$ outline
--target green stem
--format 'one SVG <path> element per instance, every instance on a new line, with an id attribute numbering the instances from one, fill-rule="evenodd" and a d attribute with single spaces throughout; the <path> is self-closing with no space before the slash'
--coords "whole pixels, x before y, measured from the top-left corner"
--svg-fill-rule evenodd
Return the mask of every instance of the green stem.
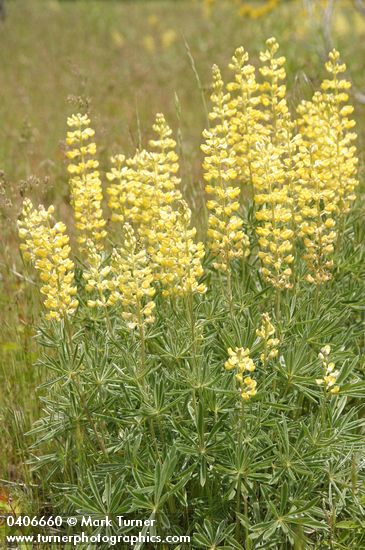
<path id="1" fill-rule="evenodd" d="M 190 328 L 192 347 L 192 363 L 194 371 L 196 372 L 197 366 L 197 358 L 196 327 L 193 303 L 193 295 L 190 291 L 187 298 L 187 308 L 188 320 Z"/>
<path id="2" fill-rule="evenodd" d="M 323 429 L 325 427 L 326 419 L 326 410 L 327 396 L 327 392 L 325 384 L 323 386 L 323 398 L 321 410 L 321 415 Z"/>
<path id="3" fill-rule="evenodd" d="M 187 312 L 188 320 L 190 327 L 191 338 L 192 344 L 192 364 L 193 376 L 192 397 L 194 410 L 196 419 L 198 415 L 197 402 L 196 388 L 194 386 L 198 379 L 198 368 L 197 355 L 196 332 L 196 327 L 194 311 L 193 304 L 193 294 L 190 292 L 188 295 L 186 302 L 187 306 Z"/>
<path id="4" fill-rule="evenodd" d="M 319 284 L 316 285 L 314 301 L 315 313 L 316 314 L 318 313 L 319 305 L 319 301 L 320 291 L 321 285 Z"/>
<path id="5" fill-rule="evenodd" d="M 107 330 L 110 335 L 113 336 L 113 330 L 107 304 L 104 308 L 105 313 L 105 317 L 106 325 Z M 101 295 L 101 299 L 102 297 L 102 293 L 100 293 Z"/>
<path id="6" fill-rule="evenodd" d="M 227 293 L 229 309 L 231 317 L 233 318 L 233 312 L 234 314 L 233 305 L 233 301 L 232 282 L 232 271 L 230 267 L 228 268 L 227 277 Z"/>
<path id="7" fill-rule="evenodd" d="M 92 428 L 96 438 L 101 451 L 102 451 L 105 456 L 108 457 L 108 455 L 104 442 L 100 436 L 97 430 L 95 422 L 94 422 L 86 401 L 84 396 L 82 392 L 79 387 L 78 383 L 74 380 L 74 386 L 77 392 L 80 399 L 81 404 L 90 424 Z"/>
<path id="8" fill-rule="evenodd" d="M 153 442 L 156 452 L 158 460 L 158 461 L 162 463 L 161 457 L 158 446 L 156 434 L 154 427 L 153 419 L 151 417 L 148 421 L 149 428 L 152 438 Z"/>
<path id="9" fill-rule="evenodd" d="M 80 388 L 78 383 L 74 377 L 72 379 L 74 388 L 75 388 L 79 398 L 81 404 L 85 414 L 91 426 L 94 433 L 100 449 L 107 458 L 108 454 L 104 442 L 100 436 L 97 429 L 96 425 L 93 419 L 84 396 Z M 66 331 L 69 348 L 69 353 L 71 357 L 73 354 L 73 342 L 72 327 L 70 321 L 66 315 L 64 321 Z"/>
<path id="10" fill-rule="evenodd" d="M 140 365 L 137 374 L 137 383 L 140 388 L 145 399 L 147 399 L 146 384 L 145 380 L 146 360 L 146 352 L 145 335 L 145 331 L 141 313 L 141 308 L 139 304 L 138 309 L 138 324 L 140 343 Z M 148 418 L 148 424 L 152 439 L 155 449 L 158 460 L 162 463 L 161 456 L 159 451 L 158 444 L 156 434 L 154 427 L 153 418 Z"/>
<path id="11" fill-rule="evenodd" d="M 143 380 L 144 380 L 144 376 L 146 364 L 146 360 L 145 339 L 145 332 L 143 324 L 143 322 L 139 322 L 138 326 L 139 330 L 140 342 L 140 366 L 139 373 L 137 374 L 141 375 L 142 379 Z"/>
<path id="12" fill-rule="evenodd" d="M 240 521 L 238 515 L 241 509 L 241 481 L 243 481 L 245 489 L 244 496 L 244 512 L 246 523 L 248 520 L 248 499 L 246 491 L 246 486 L 247 486 L 245 473 L 242 472 L 242 467 L 246 466 L 240 462 L 239 466 L 239 470 L 237 482 L 236 505 L 236 537 L 239 542 L 240 538 L 240 531 L 241 533 Z M 238 447 L 239 457 L 241 457 L 241 450 L 243 442 L 243 433 L 245 429 L 244 418 L 244 402 L 241 398 L 241 403 L 238 426 L 239 426 L 238 441 Z M 247 526 L 245 527 L 246 539 L 246 545 L 247 543 L 249 534 Z"/>
<path id="13" fill-rule="evenodd" d="M 277 324 L 278 331 L 280 334 L 281 330 L 281 293 L 280 289 L 276 289 L 275 304 L 275 313 Z"/>

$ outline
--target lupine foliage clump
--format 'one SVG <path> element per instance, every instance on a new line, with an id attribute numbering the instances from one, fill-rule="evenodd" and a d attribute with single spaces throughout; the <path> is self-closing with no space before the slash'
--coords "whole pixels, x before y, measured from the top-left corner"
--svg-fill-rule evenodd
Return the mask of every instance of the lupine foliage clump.
<path id="1" fill-rule="evenodd" d="M 156 518 L 158 534 L 191 534 L 194 548 L 318 548 L 360 548 L 364 546 L 365 469 L 363 348 L 363 268 L 365 235 L 356 198 L 358 163 L 345 68 L 335 50 L 328 55 L 327 77 L 312 98 L 291 110 L 287 102 L 285 63 L 275 39 L 270 38 L 260 56 L 261 64 L 257 72 L 243 47 L 236 50 L 229 66 L 232 76 L 226 85 L 218 67 L 214 65 L 209 126 L 203 133 L 203 176 L 206 183 L 208 222 L 205 239 L 198 243 L 190 209 L 181 192 L 176 142 L 163 115 L 157 115 L 148 149 L 137 150 L 130 158 L 115 154 L 105 178 L 100 174 L 89 116 L 80 114 L 69 117 L 67 138 L 71 197 L 78 248 L 72 253 L 64 223 L 53 220 L 54 208 L 34 207 L 27 198 L 19 226 L 24 260 L 30 260 L 38 272 L 46 312 L 38 337 L 45 350 L 40 364 L 50 375 L 42 390 L 43 415 L 34 428 L 34 466 L 47 481 L 50 501 L 55 509 L 98 516 L 120 514 Z M 102 180 L 106 183 L 110 221 L 107 225 Z"/>

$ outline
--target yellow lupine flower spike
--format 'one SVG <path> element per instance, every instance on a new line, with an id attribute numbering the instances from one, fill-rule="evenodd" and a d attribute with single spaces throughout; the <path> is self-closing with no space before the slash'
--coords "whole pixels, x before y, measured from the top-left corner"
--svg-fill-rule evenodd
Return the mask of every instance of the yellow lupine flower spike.
<path id="1" fill-rule="evenodd" d="M 256 153 L 256 144 L 262 137 L 264 130 L 262 125 L 262 121 L 265 115 L 258 107 L 260 102 L 260 96 L 258 95 L 259 87 L 256 79 L 254 66 L 248 64 L 249 56 L 242 46 L 236 50 L 228 67 L 234 72 L 234 81 L 227 84 L 227 89 L 231 95 L 231 99 L 229 106 L 232 111 L 232 115 L 230 121 L 230 134 L 229 141 L 236 154 L 236 164 L 240 183 L 242 191 L 242 202 L 244 199 L 244 189 L 247 184 L 252 185 L 252 162 Z"/>
<path id="2" fill-rule="evenodd" d="M 128 206 L 127 207 L 129 195 L 134 194 L 130 184 L 131 180 L 130 175 L 131 171 L 125 164 L 125 155 L 119 154 L 111 157 L 111 162 L 112 166 L 109 173 L 107 172 L 106 177 L 109 182 L 109 184 L 106 190 L 109 197 L 108 205 L 112 212 L 111 217 L 112 221 L 125 223 L 129 217 Z"/>
<path id="3" fill-rule="evenodd" d="M 18 229 L 19 237 L 26 242 L 20 244 L 20 250 L 22 251 L 24 259 L 29 261 L 30 260 L 34 263 L 36 260 L 35 247 L 34 240 L 38 238 L 38 235 L 44 234 L 44 228 L 49 227 L 52 221 L 52 216 L 54 212 L 54 206 L 52 205 L 46 210 L 43 205 L 39 205 L 38 209 L 35 209 L 30 199 L 24 199 L 21 218 L 18 222 Z"/>
<path id="4" fill-rule="evenodd" d="M 274 337 L 275 333 L 275 328 L 268 313 L 263 313 L 261 326 L 256 330 L 256 334 L 264 344 L 264 351 L 260 355 L 260 359 L 265 366 L 266 366 L 269 360 L 277 357 L 279 351 L 277 347 L 281 341 L 279 339 Z"/>
<path id="5" fill-rule="evenodd" d="M 175 150 L 177 145 L 175 140 L 171 138 L 172 132 L 171 128 L 167 124 L 163 114 L 157 113 L 155 122 L 152 127 L 156 135 L 157 139 L 151 139 L 148 144 L 154 151 L 152 154 L 157 163 L 155 165 L 159 177 L 156 183 L 158 190 L 164 193 L 164 201 L 169 195 L 169 204 L 174 200 L 181 200 L 181 194 L 178 188 L 181 180 L 177 175 L 179 169 L 178 156 Z"/>
<path id="6" fill-rule="evenodd" d="M 301 213 L 302 221 L 299 227 L 299 235 L 302 237 L 305 251 L 303 257 L 307 265 L 309 272 L 306 276 L 308 282 L 318 285 L 331 279 L 331 270 L 333 266 L 333 260 L 334 244 L 337 234 L 335 229 L 336 225 L 335 214 L 337 209 L 334 189 L 331 184 L 331 171 L 326 160 L 321 161 L 318 157 L 318 149 L 316 144 L 312 145 L 301 145 L 298 155 L 300 159 L 298 171 L 298 180 L 301 184 L 301 189 L 298 198 L 298 207 Z"/>
<path id="7" fill-rule="evenodd" d="M 178 156 L 175 151 L 177 143 L 172 137 L 172 130 L 168 125 L 163 114 L 159 113 L 156 116 L 155 122 L 152 127 L 156 135 L 156 139 L 149 140 L 149 145 L 155 152 L 153 153 L 158 162 L 159 172 L 161 180 L 160 183 L 162 189 L 167 192 L 173 192 L 174 198 L 176 200 L 181 198 L 181 194 L 178 190 L 178 186 L 180 183 L 180 179 L 176 175 L 179 169 L 178 160 Z"/>
<path id="8" fill-rule="evenodd" d="M 133 157 L 126 159 L 124 155 L 120 154 L 111 158 L 112 167 L 110 171 L 106 174 L 109 184 L 107 191 L 109 195 L 109 206 L 112 211 L 112 220 L 120 222 L 123 224 L 128 223 L 132 225 L 135 230 L 141 232 L 145 226 L 149 224 L 152 218 L 152 214 L 154 197 L 154 188 L 151 181 L 150 156 L 146 150 L 137 151 Z"/>
<path id="9" fill-rule="evenodd" d="M 144 184 L 145 193 L 148 197 L 148 203 L 143 210 L 149 215 L 144 219 L 139 231 L 140 236 L 147 238 L 148 245 L 152 246 L 147 236 L 150 232 L 151 227 L 160 219 L 160 215 L 166 207 L 174 207 L 181 198 L 181 193 L 178 187 L 180 183 L 180 179 L 177 174 L 179 169 L 178 156 L 175 151 L 176 145 L 175 140 L 171 138 L 172 132 L 162 114 L 157 114 L 153 129 L 156 135 L 156 139 L 151 139 L 148 144 L 154 151 L 146 153 L 145 163 L 139 174 L 140 179 Z"/>
<path id="10" fill-rule="evenodd" d="M 74 285 L 74 263 L 69 257 L 70 252 L 69 237 L 65 234 L 66 226 L 61 222 L 53 223 L 52 218 L 54 208 L 50 207 L 47 211 L 42 205 L 36 210 L 30 200 L 26 199 L 23 204 L 22 218 L 18 223 L 20 238 L 25 241 L 20 247 L 24 252 L 24 257 L 31 260 L 39 274 L 42 283 L 41 292 L 44 296 L 44 305 L 48 311 L 46 315 L 46 319 L 59 321 L 67 315 L 74 314 L 78 305 L 76 297 L 77 289 Z"/>
<path id="11" fill-rule="evenodd" d="M 147 252 L 144 248 L 139 248 L 133 228 L 128 223 L 124 225 L 124 244 L 118 249 L 114 249 L 111 257 L 112 275 L 111 293 L 109 299 L 110 304 L 121 303 L 123 310 L 122 316 L 127 322 L 129 328 L 140 327 L 154 322 L 154 317 L 153 312 L 155 307 L 155 303 L 152 299 L 155 293 L 153 286 L 153 275 L 149 264 Z"/>
<path id="12" fill-rule="evenodd" d="M 325 66 L 331 77 L 322 82 L 321 91 L 314 94 L 311 101 L 303 101 L 298 107 L 298 126 L 303 139 L 298 155 L 301 159 L 302 166 L 298 173 L 301 190 L 299 194 L 299 206 L 303 220 L 300 231 L 306 250 L 304 256 L 310 272 L 306 277 L 308 281 L 318 285 L 330 279 L 333 262 L 332 257 L 337 236 L 336 226 L 340 217 L 340 230 L 343 217 L 348 211 L 351 203 L 355 198 L 354 190 L 358 184 L 357 173 L 358 160 L 356 148 L 353 144 L 357 134 L 351 130 L 355 124 L 349 117 L 353 110 L 352 106 L 346 104 L 348 97 L 347 91 L 351 86 L 350 82 L 339 77 L 347 68 L 340 60 L 339 53 L 333 49 Z"/>
<path id="13" fill-rule="evenodd" d="M 236 155 L 229 143 L 230 137 L 230 120 L 234 112 L 229 105 L 230 95 L 224 93 L 224 87 L 219 68 L 214 65 L 213 70 L 213 93 L 211 97 L 213 109 L 209 116 L 215 124 L 212 129 L 202 132 L 206 142 L 200 147 L 205 155 L 203 164 L 204 172 L 204 178 L 207 182 L 206 191 L 212 198 L 206 203 L 209 210 L 208 227 L 208 244 L 215 258 L 214 267 L 219 270 L 226 272 L 230 269 L 231 260 L 249 255 L 249 240 L 243 229 L 243 220 L 236 214 L 240 207 L 238 199 L 241 190 L 236 184 L 238 177 L 236 165 Z"/>
<path id="14" fill-rule="evenodd" d="M 300 213 L 297 208 L 297 200 L 298 186 L 296 173 L 298 160 L 296 155 L 300 139 L 300 136 L 296 134 L 296 125 L 291 117 L 286 98 L 286 86 L 285 57 L 277 55 L 279 45 L 275 38 L 269 38 L 266 42 L 267 50 L 260 53 L 260 60 L 264 65 L 258 69 L 264 79 L 260 88 L 264 119 L 264 131 L 275 149 L 284 171 L 284 177 L 277 187 L 282 186 L 286 188 L 286 203 L 291 213 L 291 230 L 295 232 L 296 227 L 300 220 Z M 294 245 L 294 234 L 291 244 Z"/>
<path id="15" fill-rule="evenodd" d="M 190 227 L 191 221 L 191 211 L 185 201 L 180 201 L 177 210 L 173 210 L 169 205 L 160 209 L 159 217 L 156 221 L 155 227 L 151 227 L 146 234 L 148 245 L 147 250 L 151 257 L 155 279 L 161 284 L 163 296 L 182 296 L 192 293 L 202 294 L 206 292 L 206 286 L 198 281 L 203 275 L 202 259 L 205 253 L 203 242 L 195 242 L 196 229 Z"/>
<path id="16" fill-rule="evenodd" d="M 67 123 L 72 130 L 67 132 L 66 144 L 71 147 L 65 155 L 72 161 L 68 166 L 68 170 L 71 175 L 70 181 L 71 201 L 73 207 L 75 219 L 75 225 L 78 232 L 77 240 L 83 250 L 86 250 L 86 244 L 87 240 L 94 242 L 98 250 L 103 249 L 103 241 L 106 235 L 105 226 L 107 222 L 103 219 L 102 206 L 102 187 L 98 170 L 99 162 L 93 158 L 96 153 L 96 144 L 89 141 L 94 135 L 94 130 L 89 127 L 90 121 L 87 115 L 76 114 L 68 118 Z"/>
<path id="17" fill-rule="evenodd" d="M 103 265 L 103 258 L 102 253 L 99 252 L 94 242 L 89 240 L 86 244 L 88 252 L 88 265 L 82 276 L 86 282 L 85 290 L 93 296 L 86 302 L 89 308 L 101 307 L 111 306 L 113 302 L 110 298 L 110 292 L 113 287 L 113 283 L 110 277 L 112 269 L 109 265 Z"/>
<path id="18" fill-rule="evenodd" d="M 274 144 L 279 145 L 286 141 L 283 135 L 283 129 L 289 116 L 290 119 L 289 111 L 286 100 L 286 84 L 285 86 L 286 73 L 284 65 L 286 60 L 284 56 L 279 57 L 276 55 L 279 49 L 279 44 L 273 36 L 266 41 L 266 50 L 260 53 L 260 61 L 264 64 L 258 69 L 264 80 L 260 86 L 261 100 L 265 116 L 265 127 Z"/>
<path id="19" fill-rule="evenodd" d="M 250 351 L 248 348 L 236 347 L 233 351 L 232 348 L 228 348 L 229 357 L 225 364 L 225 368 L 228 370 L 237 369 L 239 375 L 246 371 L 252 372 L 256 369 L 255 365 L 253 361 L 249 356 Z"/>
<path id="20" fill-rule="evenodd" d="M 241 386 L 241 395 L 242 399 L 246 401 L 255 396 L 257 393 L 256 386 L 257 388 L 257 382 L 253 379 L 250 377 L 245 377 Z"/>
<path id="21" fill-rule="evenodd" d="M 155 150 L 151 152 L 145 150 L 137 151 L 134 157 L 126 160 L 122 154 L 112 157 L 112 167 L 106 178 L 110 181 L 107 191 L 109 198 L 109 205 L 112 210 L 112 220 L 124 223 L 130 223 L 138 233 L 140 237 L 145 237 L 146 232 L 154 225 L 159 216 L 160 209 L 167 205 L 171 205 L 182 197 L 178 187 L 180 180 L 177 175 L 179 167 L 177 155 L 175 151 L 176 143 L 171 137 L 172 132 L 162 114 L 158 114 L 153 129 L 156 134 L 156 139 L 150 140 L 149 145 Z"/>
<path id="22" fill-rule="evenodd" d="M 317 385 L 324 385 L 325 390 L 334 395 L 338 394 L 340 390 L 340 386 L 336 384 L 337 379 L 340 373 L 339 371 L 335 369 L 335 364 L 329 360 L 329 356 L 331 351 L 330 345 L 325 345 L 321 350 L 318 355 L 323 367 L 324 371 L 324 376 L 320 379 L 316 379 Z"/>
<path id="23" fill-rule="evenodd" d="M 295 259 L 292 253 L 294 233 L 291 227 L 292 214 L 288 194 L 288 187 L 284 185 L 285 179 L 285 172 L 278 148 L 269 141 L 265 140 L 257 146 L 258 152 L 257 158 L 253 164 L 254 171 L 253 178 L 255 193 L 254 199 L 257 206 L 256 218 L 259 223 L 256 230 L 259 248 L 258 256 L 262 263 L 261 271 L 265 280 L 280 290 L 292 288 L 292 272 L 291 265 Z"/>
<path id="24" fill-rule="evenodd" d="M 233 350 L 232 348 L 228 348 L 228 353 L 229 357 L 225 363 L 225 369 L 229 371 L 236 370 L 235 378 L 239 385 L 240 394 L 243 400 L 247 400 L 256 395 L 257 391 L 256 388 L 257 382 L 249 376 L 244 376 L 247 372 L 251 373 L 255 371 L 256 367 L 249 355 L 251 351 L 247 348 L 237 347 Z"/>
<path id="25" fill-rule="evenodd" d="M 351 82 L 338 77 L 346 71 L 346 65 L 340 61 L 339 51 L 333 50 L 329 54 L 329 58 L 325 66 L 331 78 L 323 81 L 321 85 L 323 99 L 326 107 L 323 111 L 325 116 L 327 135 L 327 143 L 332 152 L 331 172 L 336 188 L 336 197 L 340 215 L 348 213 L 351 204 L 355 199 L 354 191 L 358 185 L 357 172 L 358 159 L 356 148 L 353 142 L 357 137 L 356 133 L 352 131 L 355 125 L 355 121 L 348 117 L 354 112 L 353 106 L 347 104 L 349 97 L 347 92 L 351 87 Z"/>

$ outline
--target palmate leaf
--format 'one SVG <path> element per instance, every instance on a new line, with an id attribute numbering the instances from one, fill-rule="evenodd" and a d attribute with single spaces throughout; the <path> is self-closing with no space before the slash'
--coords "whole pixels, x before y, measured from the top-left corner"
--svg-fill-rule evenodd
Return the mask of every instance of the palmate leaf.
<path id="1" fill-rule="evenodd" d="M 365 529 L 365 524 L 364 522 L 360 522 L 349 520 L 343 520 L 339 522 L 336 522 L 336 529 L 351 530 Z"/>
<path id="2" fill-rule="evenodd" d="M 233 529 L 232 526 L 227 526 L 225 522 L 223 521 L 216 525 L 212 525 L 212 524 L 208 519 L 204 519 L 203 526 L 198 525 L 197 530 L 193 537 L 193 542 L 197 548 L 216 549 L 224 550 L 227 546 L 221 544 L 225 539 L 231 535 Z M 239 546 L 233 546 L 233 548 L 239 548 Z"/>
<path id="3" fill-rule="evenodd" d="M 83 491 L 79 491 L 77 495 L 69 495 L 69 500 L 78 507 L 79 513 L 92 513 L 97 514 L 101 517 L 105 517 L 106 513 L 106 507 L 103 501 L 102 493 L 96 483 L 94 476 L 89 472 L 87 479 L 91 494 L 89 496 L 85 493 Z M 110 480 L 107 478 L 106 484 L 110 483 Z"/>
<path id="4" fill-rule="evenodd" d="M 365 381 L 361 381 L 357 382 L 345 384 L 341 387 L 341 395 L 343 395 L 359 399 L 364 399 L 365 395 Z"/>

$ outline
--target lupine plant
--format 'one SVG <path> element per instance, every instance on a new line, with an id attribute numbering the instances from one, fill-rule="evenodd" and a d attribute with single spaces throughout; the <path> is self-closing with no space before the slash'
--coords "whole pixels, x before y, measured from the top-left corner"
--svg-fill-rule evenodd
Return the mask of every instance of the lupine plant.
<path id="1" fill-rule="evenodd" d="M 115 154 L 104 179 L 100 172 L 88 114 L 78 114 L 68 118 L 70 193 L 77 244 L 72 252 L 64 223 L 55 221 L 53 206 L 36 208 L 26 198 L 19 226 L 23 258 L 38 270 L 45 313 L 38 337 L 45 350 L 38 366 L 47 372 L 47 381 L 42 388 L 43 415 L 34 427 L 33 466 L 47 482 L 47 499 L 55 510 L 98 516 L 120 514 L 156 518 L 158 534 L 190 534 L 193 543 L 177 548 L 266 549 L 340 549 L 365 547 L 364 338 L 363 268 L 365 235 L 356 198 L 358 160 L 344 64 L 333 50 L 325 66 L 329 74 L 313 97 L 290 110 L 287 102 L 285 63 L 275 39 L 270 37 L 261 55 L 258 73 L 243 48 L 237 49 L 229 66 L 233 79 L 225 85 L 218 67 L 213 67 L 210 127 L 203 131 L 202 172 L 206 185 L 208 217 L 207 238 L 198 243 L 189 206 L 181 194 L 176 141 L 163 115 L 159 114 L 153 127 L 156 137 L 130 156 Z M 102 180 L 106 182 L 111 222 L 107 225 Z"/>

